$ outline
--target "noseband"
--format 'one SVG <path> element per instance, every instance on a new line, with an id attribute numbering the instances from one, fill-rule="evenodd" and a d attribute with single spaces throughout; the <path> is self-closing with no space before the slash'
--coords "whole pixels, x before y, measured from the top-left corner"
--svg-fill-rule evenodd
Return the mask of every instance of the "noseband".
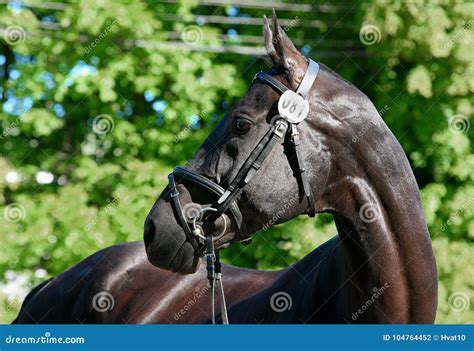
<path id="1" fill-rule="evenodd" d="M 211 296 L 212 300 L 214 296 L 214 282 L 219 283 L 219 293 L 223 322 L 227 322 L 227 316 L 222 286 L 219 257 L 215 252 L 212 236 L 204 233 L 202 227 L 196 224 L 196 219 L 186 217 L 179 199 L 177 184 L 186 183 L 193 185 L 215 196 L 216 200 L 211 207 L 206 208 L 207 215 L 201 213 L 200 223 L 212 223 L 225 213 L 230 214 L 237 226 L 241 241 L 245 244 L 250 243 L 250 237 L 237 201 L 238 196 L 258 171 L 274 147 L 283 140 L 288 133 L 295 155 L 302 188 L 308 204 L 307 213 L 312 218 L 315 214 L 315 204 L 300 149 L 300 140 L 297 125 L 306 118 L 309 112 L 309 104 L 306 98 L 319 72 L 319 65 L 309 58 L 309 65 L 296 93 L 268 74 L 263 72 L 258 72 L 254 79 L 269 85 L 281 95 L 278 102 L 278 114 L 272 118 L 270 128 L 258 143 L 233 179 L 225 189 L 213 181 L 201 175 L 182 167 L 176 167 L 168 177 L 173 210 L 178 221 L 196 252 L 202 254 L 205 247 L 206 249 L 208 277 L 212 289 Z M 192 229 L 188 223 L 192 223 Z M 212 310 L 215 304 L 212 302 Z M 214 312 L 212 316 L 214 322 Z"/>

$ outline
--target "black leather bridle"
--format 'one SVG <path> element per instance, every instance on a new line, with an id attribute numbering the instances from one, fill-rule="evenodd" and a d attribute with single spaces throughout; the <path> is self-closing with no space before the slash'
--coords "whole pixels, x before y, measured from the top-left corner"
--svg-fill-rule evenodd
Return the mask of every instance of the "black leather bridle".
<path id="1" fill-rule="evenodd" d="M 238 204 L 237 199 L 243 189 L 256 174 L 265 160 L 276 145 L 284 140 L 286 135 L 289 134 L 296 158 L 298 172 L 305 197 L 308 205 L 307 214 L 312 218 L 315 214 L 315 204 L 300 149 L 300 140 L 297 125 L 307 116 L 309 105 L 305 100 L 319 72 L 319 64 L 309 59 L 309 65 L 304 77 L 293 97 L 289 94 L 285 95 L 290 89 L 267 73 L 263 72 L 257 73 L 254 79 L 266 83 L 278 92 L 281 96 L 279 100 L 279 114 L 273 117 L 270 127 L 258 143 L 233 179 L 226 188 L 201 175 L 182 167 L 176 167 L 168 177 L 173 210 L 178 221 L 195 251 L 201 255 L 206 247 L 208 275 L 213 292 L 217 273 L 217 282 L 223 284 L 220 280 L 220 265 L 219 260 L 214 251 L 213 239 L 211 235 L 206 235 L 201 226 L 196 225 L 196 218 L 186 218 L 184 211 L 179 199 L 177 184 L 182 183 L 192 184 L 215 196 L 216 200 L 212 206 L 206 208 L 206 213 L 199 218 L 200 223 L 212 223 L 222 215 L 227 212 L 236 223 L 240 239 L 244 244 L 248 244 L 251 240 Z M 224 323 L 227 319 L 222 286 L 220 285 L 221 306 Z M 291 111 L 293 102 L 297 107 L 303 106 L 302 101 L 307 105 L 305 112 L 300 111 L 300 115 Z M 280 101 L 285 96 L 289 96 L 283 102 L 280 111 Z M 282 111 L 287 111 L 283 116 Z M 215 295 L 212 291 L 211 298 Z"/>
<path id="2" fill-rule="evenodd" d="M 307 214 L 312 217 L 315 215 L 315 206 L 311 188 L 309 183 L 300 149 L 300 140 L 297 125 L 277 114 L 273 119 L 269 129 L 258 143 L 242 166 L 237 174 L 225 189 L 213 181 L 201 175 L 182 167 L 176 167 L 168 177 L 173 209 L 178 220 L 193 248 L 198 251 L 202 251 L 203 235 L 201 227 L 191 229 L 189 225 L 190 219 L 185 216 L 179 198 L 177 184 L 181 183 L 194 185 L 215 196 L 217 200 L 211 207 L 212 211 L 208 212 L 206 217 L 201 218 L 201 222 L 214 221 L 223 214 L 228 212 L 236 223 L 240 238 L 244 243 L 249 241 L 250 237 L 241 212 L 237 202 L 237 198 L 243 189 L 258 171 L 265 160 L 277 143 L 281 142 L 288 132 L 296 157 L 296 161 L 304 194 L 308 204 Z M 309 65 L 306 73 L 296 92 L 305 99 L 319 71 L 319 64 L 309 59 Z M 269 85 L 282 95 L 290 89 L 265 72 L 258 72 L 254 79 L 261 81 Z"/>

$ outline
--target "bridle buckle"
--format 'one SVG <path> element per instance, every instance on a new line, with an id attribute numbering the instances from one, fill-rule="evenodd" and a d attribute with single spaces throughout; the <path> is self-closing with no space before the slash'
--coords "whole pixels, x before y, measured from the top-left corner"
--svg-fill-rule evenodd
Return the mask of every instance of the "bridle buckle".
<path id="1" fill-rule="evenodd" d="M 280 119 L 276 122 L 275 127 L 274 134 L 281 138 L 286 134 L 288 127 L 288 123 L 287 121 L 283 119 Z"/>
<path id="2" fill-rule="evenodd" d="M 296 124 L 292 124 L 291 127 L 291 141 L 296 144 L 300 143 L 299 142 L 299 135 L 300 135 L 298 130 Z"/>

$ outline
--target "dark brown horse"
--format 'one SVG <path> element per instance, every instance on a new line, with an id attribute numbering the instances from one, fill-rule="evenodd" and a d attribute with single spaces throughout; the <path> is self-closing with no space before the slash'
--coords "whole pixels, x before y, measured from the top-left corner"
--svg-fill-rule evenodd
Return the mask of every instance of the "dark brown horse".
<path id="1" fill-rule="evenodd" d="M 332 212 L 339 234 L 294 265 L 282 271 L 268 272 L 224 266 L 223 271 L 230 323 L 434 323 L 437 304 L 437 278 L 435 261 L 420 201 L 416 182 L 404 152 L 367 97 L 356 88 L 323 66 L 308 96 L 310 108 L 309 116 L 300 125 L 302 149 L 317 213 Z M 129 243 L 102 250 L 61 274 L 35 288 L 25 300 L 16 323 L 205 323 L 210 321 L 209 291 L 204 264 L 186 236 L 173 211 L 168 188 L 164 190 L 150 212 L 145 225 L 145 243 Z M 268 128 L 280 95 L 266 84 L 255 81 L 241 100 L 223 119 L 186 167 L 224 186 L 234 176 Z M 238 200 L 248 232 L 253 234 L 272 221 L 277 212 L 279 224 L 306 212 L 308 205 L 304 199 L 286 140 L 273 149 L 257 174 L 243 190 Z M 280 28 L 274 15 L 273 31 L 265 19 L 264 26 L 265 45 L 272 65 L 273 77 L 295 91 L 305 74 L 308 63 Z M 225 214 L 213 224 L 213 230 L 225 232 L 216 243 L 219 248 L 241 239 L 236 223 Z M 178 184 L 182 204 L 202 205 L 211 202 L 202 190 Z"/>

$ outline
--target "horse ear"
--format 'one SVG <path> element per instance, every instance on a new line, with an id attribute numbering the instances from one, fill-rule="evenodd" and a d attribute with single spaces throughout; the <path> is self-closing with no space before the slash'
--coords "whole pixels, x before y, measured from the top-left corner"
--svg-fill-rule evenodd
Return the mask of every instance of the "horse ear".
<path id="1" fill-rule="evenodd" d="M 298 51 L 290 39 L 279 25 L 275 9 L 273 9 L 272 28 L 270 30 L 270 26 L 266 17 L 264 15 L 263 35 L 264 33 L 265 46 L 268 57 L 273 65 L 279 68 L 281 68 L 288 73 L 288 76 L 299 76 L 306 71 L 307 61 L 303 55 Z"/>
<path id="2" fill-rule="evenodd" d="M 275 49 L 273 37 L 273 33 L 270 27 L 267 17 L 264 14 L 263 25 L 263 31 L 265 47 L 267 52 L 267 59 L 269 60 L 265 60 L 270 64 L 268 65 L 273 65 L 277 66 L 279 63 L 279 57 Z"/>

